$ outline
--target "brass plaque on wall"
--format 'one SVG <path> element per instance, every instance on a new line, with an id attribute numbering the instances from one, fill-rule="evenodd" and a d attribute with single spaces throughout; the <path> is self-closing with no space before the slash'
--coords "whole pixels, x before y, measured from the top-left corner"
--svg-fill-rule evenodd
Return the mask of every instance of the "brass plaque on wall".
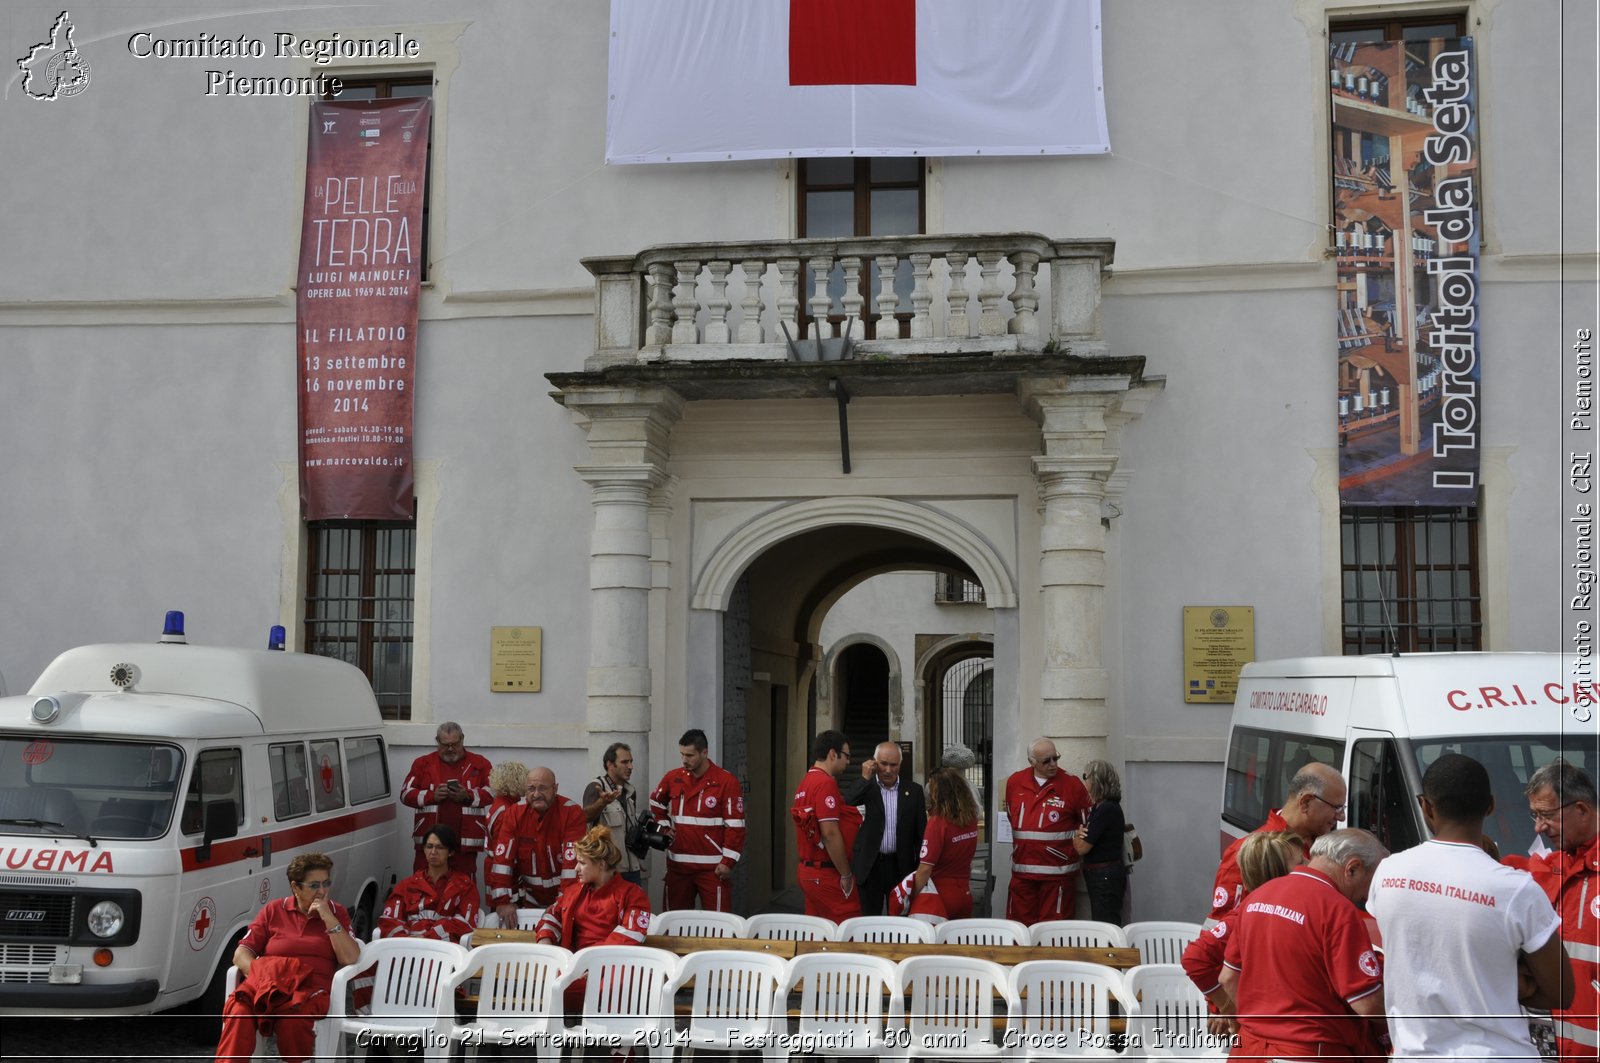
<path id="1" fill-rule="evenodd" d="M 1185 606 L 1183 611 L 1184 695 L 1188 703 L 1233 703 L 1240 673 L 1242 666 L 1255 658 L 1254 609 L 1248 606 Z"/>
<path id="2" fill-rule="evenodd" d="M 498 627 L 491 628 L 491 692 L 539 692 L 541 683 L 542 627 Z"/>

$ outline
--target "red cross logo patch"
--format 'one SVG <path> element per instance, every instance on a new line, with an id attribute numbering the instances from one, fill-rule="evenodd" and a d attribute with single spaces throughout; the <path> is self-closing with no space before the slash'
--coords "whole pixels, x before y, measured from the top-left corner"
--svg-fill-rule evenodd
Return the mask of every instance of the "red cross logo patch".
<path id="1" fill-rule="evenodd" d="M 188 944 L 192 951 L 200 951 L 206 946 L 210 932 L 215 923 L 215 902 L 208 895 L 199 899 L 192 910 L 188 923 Z"/>

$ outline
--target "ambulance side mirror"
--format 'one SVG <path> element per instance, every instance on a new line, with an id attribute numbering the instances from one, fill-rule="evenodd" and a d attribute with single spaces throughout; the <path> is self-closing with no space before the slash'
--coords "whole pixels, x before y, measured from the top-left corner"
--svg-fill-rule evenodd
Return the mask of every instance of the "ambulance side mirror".
<path id="1" fill-rule="evenodd" d="M 235 837 L 238 832 L 238 815 L 236 802 L 231 799 L 219 799 L 207 803 L 204 807 L 204 821 L 202 842 L 196 853 L 197 861 L 209 861 L 211 855 L 211 845 L 212 841 Z"/>

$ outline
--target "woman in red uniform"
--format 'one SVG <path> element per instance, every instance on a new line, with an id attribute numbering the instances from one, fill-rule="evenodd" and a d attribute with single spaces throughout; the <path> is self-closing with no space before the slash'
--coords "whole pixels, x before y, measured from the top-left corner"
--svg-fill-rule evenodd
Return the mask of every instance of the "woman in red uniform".
<path id="1" fill-rule="evenodd" d="M 475 928 L 481 902 L 476 882 L 469 876 L 451 868 L 450 862 L 459 847 L 459 837 L 451 827 L 441 824 L 428 829 L 424 836 L 422 846 L 425 868 L 397 884 L 388 897 L 378 924 L 382 937 L 425 937 L 454 942 Z"/>
<path id="2" fill-rule="evenodd" d="M 547 908 L 537 927 L 537 940 L 573 951 L 596 945 L 642 945 L 651 920 L 651 908 L 645 890 L 617 874 L 623 857 L 607 826 L 597 824 L 576 845 L 576 881 L 566 884 L 557 900 Z M 569 1013 L 581 1009 L 584 987 L 581 981 L 569 988 L 563 1002 Z"/>
<path id="3" fill-rule="evenodd" d="M 971 916 L 973 904 L 970 888 L 971 871 L 978 838 L 978 811 L 972 792 L 959 772 L 952 768 L 942 768 L 929 775 L 926 785 L 928 817 L 918 865 L 913 877 L 912 897 L 926 892 L 936 894 L 948 919 L 963 919 Z"/>
<path id="4" fill-rule="evenodd" d="M 339 968 L 358 961 L 361 946 L 351 938 L 349 912 L 330 897 L 333 861 L 321 852 L 303 853 L 290 861 L 286 870 L 292 896 L 268 902 L 255 917 L 232 959 L 241 974 L 240 986 L 224 1005 L 222 1031 L 216 1059 L 250 1059 L 255 1049 L 258 1021 L 273 1020 L 281 1058 L 288 1063 L 300 1063 L 314 1052 L 314 1022 L 327 1014 L 332 978 Z M 267 998 L 279 1001 L 273 1012 L 262 1011 Z"/>

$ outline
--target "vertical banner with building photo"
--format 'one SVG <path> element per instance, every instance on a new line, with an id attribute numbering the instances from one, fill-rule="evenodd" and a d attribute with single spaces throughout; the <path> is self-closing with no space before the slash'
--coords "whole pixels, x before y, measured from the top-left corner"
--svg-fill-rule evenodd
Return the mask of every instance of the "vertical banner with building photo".
<path id="1" fill-rule="evenodd" d="M 1341 502 L 1346 505 L 1468 505 L 1476 503 L 1480 446 L 1477 300 L 1480 220 L 1474 51 L 1471 38 L 1330 44 L 1333 197 L 1337 274 L 1338 428 Z"/>
<path id="2" fill-rule="evenodd" d="M 424 98 L 312 104 L 297 294 L 297 347 L 302 507 L 304 519 L 410 519 L 413 515 L 412 447 L 416 340 L 430 100 Z"/>

